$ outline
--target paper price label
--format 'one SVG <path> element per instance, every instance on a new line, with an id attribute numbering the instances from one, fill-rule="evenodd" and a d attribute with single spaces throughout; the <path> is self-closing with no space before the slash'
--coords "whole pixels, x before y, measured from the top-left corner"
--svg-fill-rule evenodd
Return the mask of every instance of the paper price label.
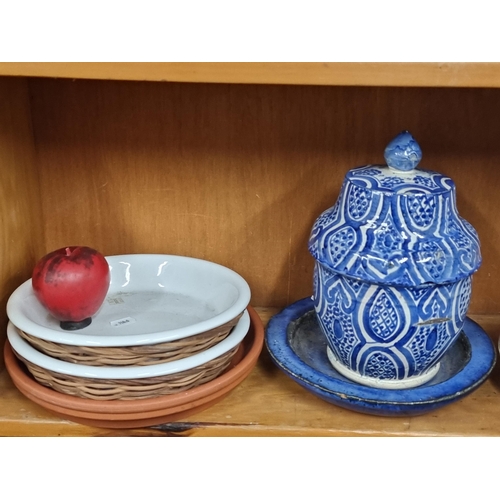
<path id="1" fill-rule="evenodd" d="M 124 318 L 116 320 L 110 322 L 111 326 L 117 327 L 122 326 L 133 323 L 137 322 L 136 321 L 135 319 L 130 317 L 125 317 L 127 318 Z"/>

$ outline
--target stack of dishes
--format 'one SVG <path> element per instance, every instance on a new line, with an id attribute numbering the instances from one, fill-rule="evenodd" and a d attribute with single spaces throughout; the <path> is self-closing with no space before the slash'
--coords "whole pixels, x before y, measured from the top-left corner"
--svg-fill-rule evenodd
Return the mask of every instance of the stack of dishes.
<path id="1" fill-rule="evenodd" d="M 366 414 L 391 417 L 412 416 L 419 415 L 433 411 L 460 400 L 470 394 L 483 384 L 490 375 L 496 363 L 497 353 L 488 334 L 476 323 L 466 317 L 462 330 L 457 339 L 441 359 L 437 374 L 430 380 L 418 387 L 398 388 L 372 387 L 347 378 L 331 363 L 328 354 L 328 344 L 315 311 L 313 298 L 306 297 L 289 305 L 270 319 L 266 329 L 265 338 L 266 346 L 275 364 L 289 377 L 309 392 L 328 402 L 346 409 Z"/>
<path id="2" fill-rule="evenodd" d="M 258 316 L 249 305 L 250 289 L 245 280 L 232 270 L 212 262 L 180 256 L 135 254 L 107 257 L 111 272 L 111 283 L 106 299 L 88 327 L 77 331 L 65 331 L 38 301 L 33 293 L 30 280 L 21 285 L 11 296 L 7 305 L 9 322 L 5 352 L 6 366 L 17 387 L 29 398 L 55 412 L 71 419 L 98 420 L 99 409 L 106 407 L 103 419 L 109 421 L 116 412 L 135 417 L 131 419 L 136 423 L 139 409 L 149 400 L 155 400 L 153 417 L 164 421 L 167 406 L 170 419 L 186 408 L 178 409 L 175 399 L 194 391 L 194 399 L 189 399 L 191 409 L 218 401 L 248 374 L 255 364 L 263 344 L 263 326 Z M 121 420 L 123 428 L 132 422 L 128 417 Z M 196 392 L 205 394 L 197 405 Z M 79 413 L 90 409 L 87 416 Z M 245 366 L 235 371 L 242 362 Z"/>

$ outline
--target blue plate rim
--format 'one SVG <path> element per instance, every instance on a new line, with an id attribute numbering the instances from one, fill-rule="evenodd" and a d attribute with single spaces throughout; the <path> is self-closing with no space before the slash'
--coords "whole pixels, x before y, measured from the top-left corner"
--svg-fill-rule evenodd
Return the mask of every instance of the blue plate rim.
<path id="1" fill-rule="evenodd" d="M 473 391 L 486 380 L 495 366 L 497 355 L 493 342 L 483 329 L 475 322 L 467 317 L 462 330 L 471 346 L 471 356 L 468 362 L 457 374 L 442 382 L 432 385 L 425 385 L 409 389 L 381 389 L 364 386 L 351 381 L 335 379 L 324 373 L 318 371 L 303 361 L 290 346 L 287 339 L 287 329 L 289 324 L 315 308 L 311 297 L 306 297 L 291 304 L 270 319 L 266 327 L 265 340 L 266 347 L 273 360 L 283 371 L 302 385 L 311 387 L 333 397 L 351 401 L 357 400 L 361 402 L 381 405 L 402 405 L 415 406 L 443 402 L 461 397 Z M 323 381 L 321 385 L 315 380 L 319 375 Z"/>

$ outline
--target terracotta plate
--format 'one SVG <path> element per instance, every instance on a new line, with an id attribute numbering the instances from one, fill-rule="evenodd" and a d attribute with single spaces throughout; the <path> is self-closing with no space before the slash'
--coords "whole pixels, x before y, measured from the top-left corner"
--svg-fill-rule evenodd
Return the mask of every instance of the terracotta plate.
<path id="1" fill-rule="evenodd" d="M 108 428 L 130 428 L 151 425 L 173 421 L 203 410 L 218 402 L 247 377 L 255 365 L 263 346 L 264 332 L 262 321 L 254 309 L 250 305 L 248 309 L 251 321 L 250 329 L 227 371 L 215 379 L 193 389 L 176 394 L 140 400 L 96 401 L 59 393 L 36 382 L 13 353 L 10 344 L 6 341 L 4 353 L 6 368 L 17 388 L 28 398 L 61 417 L 84 424 Z"/>
<path id="2" fill-rule="evenodd" d="M 75 417 L 95 420 L 108 421 L 129 421 L 134 419 L 155 418 L 169 415 L 174 416 L 180 413 L 195 413 L 191 410 L 201 411 L 198 408 L 211 406 L 228 394 L 248 376 L 252 368 L 251 365 L 248 370 L 235 379 L 228 385 L 209 395 L 192 402 L 181 405 L 168 408 L 148 411 L 139 411 L 132 413 L 101 413 L 89 411 L 78 410 L 62 407 L 56 404 L 50 403 L 33 395 L 29 390 L 22 386 L 17 387 L 27 398 L 48 410 L 63 415 L 67 418 Z M 16 357 L 17 364 L 20 365 L 20 369 L 24 371 L 22 364 Z"/>
<path id="3" fill-rule="evenodd" d="M 87 418 L 68 416 L 66 414 L 51 410 L 52 413 L 61 418 L 73 421 L 80 424 L 99 428 L 112 429 L 130 429 L 148 427 L 164 424 L 175 421 L 178 421 L 207 409 L 222 400 L 226 396 L 222 396 L 204 405 L 181 412 L 163 416 L 155 417 L 140 418 L 123 421 L 102 420 Z"/>

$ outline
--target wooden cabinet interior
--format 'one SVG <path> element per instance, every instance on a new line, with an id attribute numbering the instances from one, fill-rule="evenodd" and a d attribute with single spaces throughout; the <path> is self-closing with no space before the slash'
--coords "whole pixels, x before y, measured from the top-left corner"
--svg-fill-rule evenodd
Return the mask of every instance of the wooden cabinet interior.
<path id="1" fill-rule="evenodd" d="M 30 277 L 34 263 L 44 248 L 39 182 L 35 158 L 28 85 L 25 79 L 0 78 L 0 257 L 0 345 L 2 349 L 6 335 L 7 318 L 5 309 L 8 298 L 14 289 Z M 4 368 L 3 356 L 0 356 L 0 371 Z"/>
<path id="2" fill-rule="evenodd" d="M 12 240 L 4 240 L 1 250 L 14 269 L 1 271 L 26 278 L 36 256 L 68 244 L 88 244 L 107 254 L 134 253 L 174 253 L 209 259 L 235 269 L 251 283 L 254 305 L 282 307 L 311 293 L 312 260 L 306 246 L 313 220 L 336 200 L 345 171 L 354 166 L 382 162 L 385 144 L 401 129 L 409 129 L 421 144 L 424 154 L 421 166 L 448 174 L 456 181 L 459 212 L 477 228 L 481 239 L 484 263 L 474 280 L 472 313 L 497 313 L 500 309 L 500 289 L 495 286 L 500 225 L 496 217 L 499 201 L 495 193 L 500 174 L 496 164 L 500 153 L 497 119 L 500 109 L 500 89 L 400 88 L 245 85 L 2 78 L 2 101 L 10 113 L 3 113 L 2 158 L 3 219 Z M 2 275 L 3 296 L 8 296 L 14 283 L 10 276 Z M 22 257 L 11 245 L 26 247 L 29 258 Z"/>
<path id="3" fill-rule="evenodd" d="M 477 228 L 482 245 L 483 265 L 474 278 L 471 314 L 496 314 L 500 313 L 499 260 L 500 227 L 498 186 L 500 182 L 499 145 L 500 88 L 431 88 L 183 83 L 0 77 L 0 217 L 2 228 L 0 243 L 0 306 L 4 312 L 6 300 L 12 291 L 30 275 L 33 265 L 42 254 L 64 245 L 86 244 L 106 254 L 137 253 L 167 253 L 189 255 L 218 262 L 239 272 L 251 284 L 253 305 L 279 308 L 310 294 L 313 262 L 306 245 L 314 218 L 336 201 L 345 172 L 354 166 L 382 162 L 386 142 L 403 129 L 409 129 L 421 145 L 424 156 L 420 166 L 449 175 L 456 181 L 460 214 Z M 5 338 L 6 312 L 0 316 L 0 346 Z"/>

